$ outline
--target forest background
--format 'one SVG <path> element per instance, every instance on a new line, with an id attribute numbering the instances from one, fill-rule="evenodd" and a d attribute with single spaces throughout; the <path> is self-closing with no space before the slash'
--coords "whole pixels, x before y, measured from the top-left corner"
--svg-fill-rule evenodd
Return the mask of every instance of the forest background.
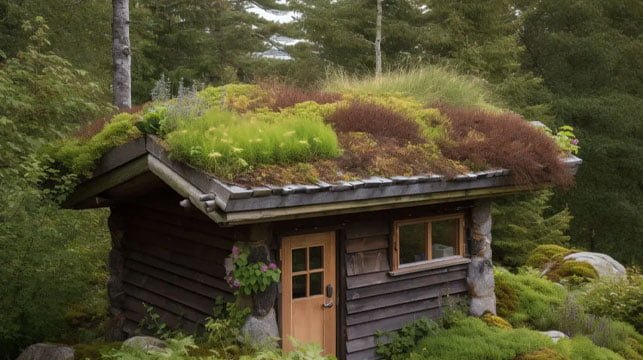
<path id="1" fill-rule="evenodd" d="M 442 66 L 453 72 L 481 78 L 496 104 L 554 128 L 566 123 L 573 126 L 581 144 L 580 156 L 584 161 L 573 189 L 562 192 L 543 192 L 496 205 L 494 258 L 509 267 L 524 262 L 525 252 L 540 243 L 568 243 L 575 247 L 607 253 L 627 265 L 641 266 L 643 259 L 643 103 L 643 2 L 639 0 L 384 0 L 382 54 L 385 71 L 405 71 L 426 66 Z M 10 358 L 21 346 L 55 335 L 75 337 L 79 341 L 92 335 L 78 331 L 66 336 L 66 328 L 91 328 L 104 311 L 105 260 L 109 245 L 105 210 L 75 212 L 59 209 L 55 199 L 35 185 L 46 170 L 38 164 L 39 147 L 113 111 L 111 104 L 111 2 L 103 0 L 0 0 L 0 264 L 0 358 Z M 234 0 L 131 0 L 132 92 L 134 105 L 148 101 L 154 84 L 163 75 L 171 80 L 175 92 L 182 81 L 185 85 L 278 80 L 306 88 L 314 88 L 330 76 L 359 76 L 371 74 L 375 66 L 374 52 L 376 0 L 300 0 L 288 2 L 256 1 L 252 5 L 269 11 L 294 11 L 294 22 L 271 22 L 247 10 L 250 2 Z M 269 48 L 286 51 L 291 59 L 281 60 L 256 56 Z M 284 46 L 276 35 L 305 40 Z"/>

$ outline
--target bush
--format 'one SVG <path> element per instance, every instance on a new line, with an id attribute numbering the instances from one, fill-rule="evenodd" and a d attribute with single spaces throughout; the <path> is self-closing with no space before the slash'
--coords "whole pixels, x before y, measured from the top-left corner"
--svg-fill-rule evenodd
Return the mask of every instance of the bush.
<path id="1" fill-rule="evenodd" d="M 519 184 L 537 184 L 550 182 L 558 186 L 567 187 L 573 183 L 573 176 L 566 167 L 559 159 L 561 151 L 553 138 L 543 131 L 533 126 L 516 114 L 510 113 L 495 114 L 482 110 L 441 106 L 439 110 L 451 120 L 451 126 L 449 133 L 451 141 L 444 143 L 442 147 L 445 156 L 460 161 L 467 161 L 479 168 L 496 167 L 510 169 L 512 178 Z"/>
<path id="2" fill-rule="evenodd" d="M 608 278 L 596 280 L 588 286 L 580 297 L 580 301 L 589 313 L 600 316 L 606 316 L 618 320 L 632 324 L 640 334 L 643 332 L 643 276 L 635 271 L 627 275 L 629 276 L 625 279 L 614 279 Z"/>
<path id="3" fill-rule="evenodd" d="M 572 284 L 577 284 L 589 281 L 589 280 L 598 278 L 598 274 L 594 267 L 587 263 L 573 260 L 566 260 L 553 268 L 546 274 L 547 278 L 553 281 L 558 282 L 566 281 Z"/>
<path id="4" fill-rule="evenodd" d="M 326 121 L 331 124 L 336 131 L 343 132 L 365 132 L 371 134 L 377 140 L 388 139 L 400 145 L 404 145 L 407 143 L 419 144 L 427 141 L 421 135 L 420 128 L 414 121 L 407 118 L 398 112 L 383 106 L 363 101 L 352 101 L 346 106 L 341 106 L 333 113 L 326 118 Z"/>
<path id="5" fill-rule="evenodd" d="M 544 348 L 538 350 L 521 355 L 515 358 L 515 360 L 571 360 L 569 357 L 565 356 L 554 350 L 550 348 Z"/>
<path id="6" fill-rule="evenodd" d="M 438 331 L 434 334 L 426 337 L 417 343 L 415 349 L 404 359 L 423 360 L 445 360 L 478 359 L 511 360 L 521 354 L 552 346 L 551 339 L 537 332 L 525 329 L 503 329 L 486 325 L 482 320 L 475 318 L 465 318 L 458 321 L 450 327 Z"/>
<path id="7" fill-rule="evenodd" d="M 408 358 L 408 353 L 415 349 L 417 343 L 427 336 L 432 336 L 439 330 L 439 325 L 434 321 L 426 319 L 421 319 L 406 325 L 401 329 L 387 335 L 379 334 L 378 339 L 377 354 L 388 360 L 403 360 Z"/>
<path id="8" fill-rule="evenodd" d="M 574 251 L 562 246 L 553 244 L 545 244 L 537 247 L 530 253 L 525 265 L 538 269 L 542 269 L 548 264 L 554 262 L 561 262 L 565 256 L 573 252 Z"/>
<path id="9" fill-rule="evenodd" d="M 260 86 L 268 93 L 271 100 L 271 107 L 273 111 L 278 111 L 295 105 L 296 104 L 311 101 L 320 104 L 327 104 L 336 102 L 342 100 L 342 95 L 338 93 L 318 91 L 307 91 L 300 88 L 278 83 L 265 83 Z"/>
<path id="10" fill-rule="evenodd" d="M 503 269 L 496 268 L 495 278 L 498 315 L 509 321 L 514 327 L 527 326 L 542 330 L 550 330 L 554 320 L 552 311 L 564 303 L 567 292 L 562 286 L 542 278 L 534 271 L 523 270 L 517 274 L 513 274 Z"/>
<path id="11" fill-rule="evenodd" d="M 629 360 L 639 360 L 643 359 L 643 336 L 637 332 L 631 325 L 604 317 L 600 317 L 586 313 L 581 304 L 577 302 L 575 298 L 569 297 L 560 308 L 554 312 L 555 324 L 555 328 L 572 337 L 579 335 L 588 337 L 595 345 L 607 348 L 619 354 Z"/>

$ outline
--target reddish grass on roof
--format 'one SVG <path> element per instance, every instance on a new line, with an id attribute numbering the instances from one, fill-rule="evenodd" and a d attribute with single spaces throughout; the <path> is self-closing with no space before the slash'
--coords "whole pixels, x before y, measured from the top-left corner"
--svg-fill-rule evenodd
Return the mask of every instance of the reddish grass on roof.
<path id="1" fill-rule="evenodd" d="M 441 112 L 447 116 L 451 122 L 449 133 L 450 140 L 442 144 L 443 154 L 452 159 L 460 161 L 465 161 L 481 168 L 496 167 L 509 169 L 517 184 L 534 184 L 550 182 L 558 186 L 567 187 L 573 183 L 573 176 L 560 160 L 561 152 L 554 140 L 541 130 L 531 125 L 518 115 L 514 113 L 493 114 L 482 110 L 452 107 L 440 105 Z"/>
<path id="2" fill-rule="evenodd" d="M 364 132 L 372 135 L 379 140 L 389 139 L 400 145 L 404 145 L 408 143 L 419 144 L 427 141 L 422 137 L 420 128 L 417 123 L 401 114 L 387 107 L 368 102 L 358 100 L 351 102 L 348 106 L 339 108 L 325 119 L 328 123 L 332 124 L 334 129 L 338 132 Z"/>
<path id="3" fill-rule="evenodd" d="M 310 91 L 281 83 L 273 82 L 268 83 L 262 83 L 260 86 L 269 93 L 272 100 L 272 110 L 277 111 L 294 105 L 300 103 L 308 101 L 313 101 L 319 104 L 333 103 L 341 100 L 342 96 L 341 94 L 337 93 L 318 91 Z"/>

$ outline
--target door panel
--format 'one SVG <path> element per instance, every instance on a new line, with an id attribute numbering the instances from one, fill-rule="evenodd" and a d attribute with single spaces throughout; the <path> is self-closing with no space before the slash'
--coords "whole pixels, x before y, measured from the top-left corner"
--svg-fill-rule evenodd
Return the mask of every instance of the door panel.
<path id="1" fill-rule="evenodd" d="M 326 355 L 336 355 L 336 305 L 337 291 L 335 281 L 335 232 L 289 236 L 282 239 L 282 318 L 282 327 L 283 347 L 287 351 L 292 349 L 291 337 L 302 343 L 314 342 L 323 346 Z"/>

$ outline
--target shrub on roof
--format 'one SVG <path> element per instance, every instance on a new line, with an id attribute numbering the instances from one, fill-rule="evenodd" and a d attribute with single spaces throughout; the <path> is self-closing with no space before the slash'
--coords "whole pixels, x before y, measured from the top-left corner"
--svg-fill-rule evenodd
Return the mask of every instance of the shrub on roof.
<path id="1" fill-rule="evenodd" d="M 518 115 L 511 113 L 495 114 L 482 110 L 441 106 L 440 110 L 451 120 L 451 126 L 449 130 L 450 141 L 443 143 L 443 151 L 446 156 L 457 160 L 470 162 L 474 167 L 481 168 L 496 167 L 509 169 L 515 182 L 523 184 L 533 184 L 550 182 L 560 186 L 569 186 L 573 181 L 573 176 L 559 159 L 561 151 L 552 137 L 527 122 Z"/>
<path id="2" fill-rule="evenodd" d="M 271 107 L 273 111 L 278 111 L 295 105 L 301 103 L 311 101 L 320 104 L 326 104 L 338 102 L 342 99 L 342 95 L 334 92 L 314 91 L 310 91 L 280 83 L 276 83 L 265 83 L 261 84 L 261 88 L 268 93 L 271 100 Z"/>
<path id="3" fill-rule="evenodd" d="M 419 144 L 427 141 L 422 137 L 419 125 L 415 122 L 407 118 L 400 113 L 383 106 L 363 101 L 352 101 L 346 106 L 341 106 L 333 113 L 326 118 L 326 121 L 331 124 L 336 131 L 343 132 L 365 132 L 371 134 L 377 139 L 390 139 L 399 145 L 404 145 L 408 143 Z"/>

